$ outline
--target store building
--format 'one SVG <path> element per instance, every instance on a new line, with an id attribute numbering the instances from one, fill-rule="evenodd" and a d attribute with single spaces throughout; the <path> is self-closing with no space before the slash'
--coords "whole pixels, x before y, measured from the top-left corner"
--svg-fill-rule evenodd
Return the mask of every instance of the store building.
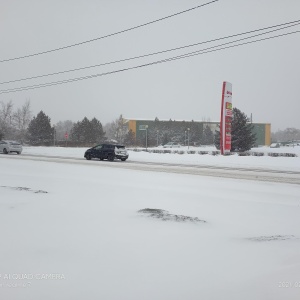
<path id="1" fill-rule="evenodd" d="M 211 144 L 211 136 L 210 131 L 214 134 L 219 125 L 219 122 L 197 121 L 171 120 L 158 120 L 157 118 L 154 120 L 130 119 L 124 118 L 124 124 L 128 130 L 131 130 L 135 137 L 137 145 L 143 146 L 147 134 L 148 146 L 155 146 L 167 143 L 168 142 L 176 142 L 186 146 L 188 141 L 190 145 L 200 145 Z M 271 123 L 252 123 L 253 131 L 256 136 L 256 146 L 269 146 L 271 143 Z"/>

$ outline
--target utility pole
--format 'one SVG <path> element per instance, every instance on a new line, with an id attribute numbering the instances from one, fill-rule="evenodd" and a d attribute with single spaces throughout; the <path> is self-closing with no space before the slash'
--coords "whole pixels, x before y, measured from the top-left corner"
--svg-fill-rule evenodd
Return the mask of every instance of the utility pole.
<path id="1" fill-rule="evenodd" d="M 55 141 L 56 138 L 55 134 L 56 136 L 55 126 L 53 126 L 53 143 L 55 148 Z"/>
<path id="2" fill-rule="evenodd" d="M 145 126 L 146 130 L 146 152 L 147 150 L 147 137 L 148 125 Z"/>

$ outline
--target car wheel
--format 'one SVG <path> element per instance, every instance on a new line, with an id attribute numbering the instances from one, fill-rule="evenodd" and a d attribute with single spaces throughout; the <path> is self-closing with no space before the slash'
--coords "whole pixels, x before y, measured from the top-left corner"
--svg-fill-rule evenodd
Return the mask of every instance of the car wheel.
<path id="1" fill-rule="evenodd" d="M 105 159 L 102 157 L 100 157 L 100 161 L 103 161 Z"/>
<path id="2" fill-rule="evenodd" d="M 87 160 L 91 160 L 91 155 L 89 154 L 87 154 L 86 157 Z"/>
<path id="3" fill-rule="evenodd" d="M 19 155 L 21 153 L 19 152 L 15 152 Z"/>
<path id="4" fill-rule="evenodd" d="M 126 158 L 121 158 L 121 161 L 126 161 Z"/>
<path id="5" fill-rule="evenodd" d="M 4 148 L 3 151 L 4 154 L 8 154 L 8 152 L 6 148 Z"/>
<path id="6" fill-rule="evenodd" d="M 115 158 L 113 154 L 110 154 L 108 157 L 109 162 L 110 161 L 114 161 L 114 157 Z"/>

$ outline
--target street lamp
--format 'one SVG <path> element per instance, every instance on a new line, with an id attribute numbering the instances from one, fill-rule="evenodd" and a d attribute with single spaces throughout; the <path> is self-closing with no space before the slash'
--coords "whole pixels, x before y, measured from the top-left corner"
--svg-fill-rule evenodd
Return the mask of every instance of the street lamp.
<path id="1" fill-rule="evenodd" d="M 53 142 L 55 148 L 56 133 L 55 129 L 55 125 L 53 125 Z"/>
<path id="2" fill-rule="evenodd" d="M 184 146 L 186 146 L 186 135 L 187 131 L 185 129 L 185 137 L 184 142 Z"/>
<path id="3" fill-rule="evenodd" d="M 146 133 L 146 152 L 147 150 L 147 135 L 148 125 L 145 125 Z"/>
<path id="4" fill-rule="evenodd" d="M 157 130 L 157 146 L 158 148 L 159 140 L 159 130 Z"/>
<path id="5" fill-rule="evenodd" d="M 187 128 L 188 132 L 188 150 L 189 148 L 189 138 L 190 128 Z"/>

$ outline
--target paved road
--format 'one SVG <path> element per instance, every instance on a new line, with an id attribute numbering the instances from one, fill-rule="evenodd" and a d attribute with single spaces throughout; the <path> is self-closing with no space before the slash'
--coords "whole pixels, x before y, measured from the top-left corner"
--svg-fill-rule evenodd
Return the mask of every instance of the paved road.
<path id="1" fill-rule="evenodd" d="M 238 179 L 261 181 L 295 184 L 300 184 L 300 172 L 292 171 L 283 171 L 260 168 L 226 167 L 222 167 L 206 165 L 189 165 L 168 163 L 143 162 L 130 160 L 125 162 L 117 161 L 112 162 L 95 160 L 87 161 L 83 158 L 76 158 L 57 156 L 34 155 L 26 154 L 20 155 L 0 155 L 0 159 L 15 159 L 39 161 L 59 163 L 78 164 L 93 166 L 98 167 L 103 167 L 118 168 L 145 171 L 162 172 L 196 175 L 201 176 L 208 176 Z"/>

